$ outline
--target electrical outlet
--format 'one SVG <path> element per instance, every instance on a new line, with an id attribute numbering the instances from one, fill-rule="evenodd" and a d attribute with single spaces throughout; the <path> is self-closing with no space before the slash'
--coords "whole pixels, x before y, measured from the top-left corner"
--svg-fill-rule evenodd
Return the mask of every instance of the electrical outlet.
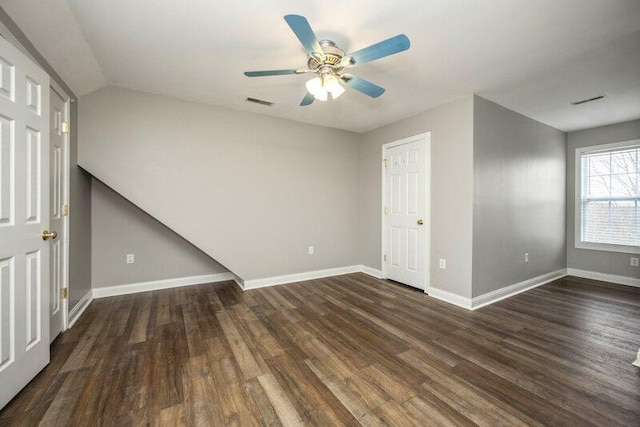
<path id="1" fill-rule="evenodd" d="M 439 268 L 442 269 L 446 269 L 446 259 L 441 259 L 443 258 L 439 259 Z"/>
<path id="2" fill-rule="evenodd" d="M 525 253 L 524 256 L 524 262 L 527 263 L 529 262 L 529 253 Z"/>
<path id="3" fill-rule="evenodd" d="M 633 266 L 638 267 L 639 265 L 639 258 L 635 257 L 632 257 L 630 261 L 630 265 Z"/>
<path id="4" fill-rule="evenodd" d="M 132 264 L 136 261 L 135 260 L 134 254 L 127 254 L 126 257 L 126 263 L 128 264 Z"/>
<path id="5" fill-rule="evenodd" d="M 308 253 L 309 255 L 313 255 L 314 253 L 314 248 L 313 246 L 309 246 L 308 249 Z"/>

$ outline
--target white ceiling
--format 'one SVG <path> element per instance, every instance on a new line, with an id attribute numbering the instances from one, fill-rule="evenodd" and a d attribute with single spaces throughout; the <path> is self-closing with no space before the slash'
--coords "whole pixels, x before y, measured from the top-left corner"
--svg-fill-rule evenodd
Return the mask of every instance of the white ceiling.
<path id="1" fill-rule="evenodd" d="M 248 0 L 237 1 L 113 0 L 0 0 L 2 5 L 78 96 L 109 84 L 358 132 L 368 131 L 471 93 L 477 94 L 540 121 L 566 131 L 640 118 L 640 0 L 449 0 L 374 2 L 363 0 L 350 1 Z M 347 51 L 353 51 L 403 32 L 412 41 L 409 51 L 354 68 L 352 72 L 388 89 L 379 99 L 371 99 L 351 89 L 337 101 L 317 102 L 307 108 L 297 106 L 305 93 L 304 82 L 311 77 L 302 75 L 246 78 L 242 71 L 305 67 L 306 53 L 282 17 L 288 13 L 306 16 L 319 39 L 332 39 Z M 573 107 L 570 102 L 606 93 L 604 100 Z M 243 101 L 248 96 L 275 102 L 270 108 Z"/>
<path id="2" fill-rule="evenodd" d="M 83 36 L 82 30 L 69 6 L 65 0 L 48 0 L 44 2 L 40 0 L 0 0 L 0 4 L 57 72 L 78 98 L 108 84 L 94 55 L 91 48 Z"/>

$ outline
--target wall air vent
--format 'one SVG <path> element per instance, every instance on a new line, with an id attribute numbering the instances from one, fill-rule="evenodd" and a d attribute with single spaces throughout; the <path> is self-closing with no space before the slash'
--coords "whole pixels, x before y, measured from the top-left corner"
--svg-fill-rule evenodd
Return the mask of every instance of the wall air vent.
<path id="1" fill-rule="evenodd" d="M 271 102 L 259 99 L 248 97 L 246 99 L 247 102 L 250 102 L 262 105 L 268 106 L 272 106 L 273 104 L 273 102 Z"/>
<path id="2" fill-rule="evenodd" d="M 605 95 L 602 95 L 591 98 L 573 102 L 570 103 L 573 105 L 578 105 L 602 99 L 606 96 Z"/>

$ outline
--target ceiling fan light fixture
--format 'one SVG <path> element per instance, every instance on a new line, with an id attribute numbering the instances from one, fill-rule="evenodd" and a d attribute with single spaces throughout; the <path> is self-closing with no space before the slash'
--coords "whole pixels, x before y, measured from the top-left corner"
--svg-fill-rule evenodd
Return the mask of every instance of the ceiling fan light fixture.
<path id="1" fill-rule="evenodd" d="M 345 92 L 345 90 L 334 75 L 330 75 L 325 77 L 324 84 L 324 88 L 331 94 L 333 99 L 336 99 Z"/>
<path id="2" fill-rule="evenodd" d="M 306 82 L 305 86 L 309 93 L 310 93 L 317 99 L 322 101 L 326 101 L 328 93 L 326 88 L 324 86 L 321 77 L 316 77 Z"/>
<path id="3" fill-rule="evenodd" d="M 334 75 L 328 74 L 330 75 L 324 75 L 320 77 L 316 77 L 308 81 L 305 85 L 309 93 L 311 93 L 317 100 L 326 101 L 328 98 L 328 94 L 331 93 L 332 99 L 336 99 L 345 92 L 345 90 L 340 83 L 337 77 Z"/>

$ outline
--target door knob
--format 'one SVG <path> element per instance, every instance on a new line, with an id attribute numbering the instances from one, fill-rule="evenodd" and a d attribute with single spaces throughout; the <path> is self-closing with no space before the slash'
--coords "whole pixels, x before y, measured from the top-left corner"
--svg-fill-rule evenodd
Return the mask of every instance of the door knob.
<path id="1" fill-rule="evenodd" d="M 57 238 L 57 232 L 53 231 L 44 230 L 41 235 L 43 240 L 47 240 L 47 239 L 51 238 L 52 240 Z"/>
<path id="2" fill-rule="evenodd" d="M 424 223 L 425 222 L 421 219 L 419 219 L 418 221 L 417 219 L 417 224 L 419 225 L 423 225 Z"/>

